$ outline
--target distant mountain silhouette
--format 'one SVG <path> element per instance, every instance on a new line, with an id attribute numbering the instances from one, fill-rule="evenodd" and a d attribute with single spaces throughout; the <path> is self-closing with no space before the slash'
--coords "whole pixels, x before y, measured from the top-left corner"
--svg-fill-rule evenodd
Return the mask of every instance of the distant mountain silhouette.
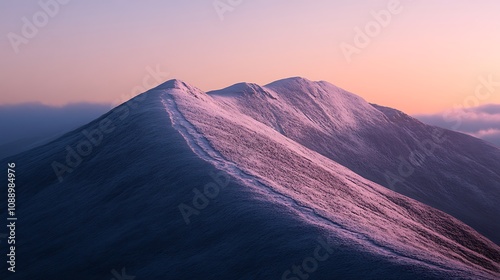
<path id="1" fill-rule="evenodd" d="M 103 104 L 81 103 L 70 104 L 62 107 L 57 107 L 49 106 L 37 103 L 23 103 L 14 105 L 0 105 L 0 119 L 5 120 L 0 123 L 0 131 L 5 132 L 0 139 L 0 159 L 18 153 L 41 144 L 51 139 L 91 121 L 106 112 L 110 109 L 110 105 Z"/>

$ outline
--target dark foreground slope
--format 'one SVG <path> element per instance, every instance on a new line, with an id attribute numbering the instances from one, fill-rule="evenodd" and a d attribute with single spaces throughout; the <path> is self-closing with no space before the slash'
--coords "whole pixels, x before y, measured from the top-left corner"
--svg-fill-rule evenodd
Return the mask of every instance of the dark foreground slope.
<path id="1" fill-rule="evenodd" d="M 224 89 L 207 93 L 220 104 L 228 106 L 231 110 L 239 112 L 271 127 L 285 136 L 347 167 L 365 178 L 446 212 L 466 223 L 498 244 L 500 243 L 500 223 L 496 222 L 500 213 L 500 149 L 473 137 L 427 125 L 399 111 L 381 106 L 371 105 L 361 98 L 326 82 L 314 82 L 301 78 L 288 78 L 262 87 L 254 84 L 241 83 Z"/>
<path id="2" fill-rule="evenodd" d="M 363 203 L 353 207 L 353 211 L 361 211 L 363 215 L 373 212 L 375 217 L 392 225 L 399 223 L 414 225 L 407 229 L 410 237 L 425 240 L 443 243 L 434 253 L 432 246 L 422 243 L 419 249 L 410 239 L 407 246 L 393 248 L 379 245 L 370 234 L 337 229 L 332 223 L 343 225 L 351 222 L 339 218 L 344 212 L 334 213 L 335 220 L 311 220 L 304 207 L 292 207 L 287 200 L 280 200 L 262 191 L 255 180 L 222 171 L 209 161 L 201 159 L 199 147 L 188 141 L 169 116 L 164 103 L 172 86 L 166 86 L 142 95 L 122 105 L 99 119 L 48 144 L 0 161 L 1 166 L 15 161 L 17 178 L 16 235 L 16 274 L 7 272 L 6 263 L 2 261 L 0 279 L 128 279 L 124 275 L 134 276 L 138 279 L 299 279 L 292 266 L 304 264 L 310 272 L 301 271 L 314 279 L 493 279 L 498 276 L 499 248 L 461 223 L 440 212 L 372 185 L 361 187 L 369 191 L 370 198 L 362 199 Z M 438 229 L 434 223 L 424 228 L 421 223 L 433 216 L 444 228 Z M 345 186 L 335 185 L 338 179 L 332 175 L 331 190 L 338 188 L 340 194 L 346 191 Z M 1 198 L 2 220 L 6 219 L 4 190 Z M 180 204 L 193 210 L 184 218 L 179 209 Z M 208 183 L 208 198 L 200 198 L 198 191 L 203 192 Z M 385 237 L 389 243 L 393 234 L 389 228 Z M 3 242 L 0 256 L 5 256 L 7 252 Z M 355 182 L 362 180 L 349 172 Z M 383 199 L 381 206 L 368 201 L 379 201 Z M 449 248 L 449 254 L 443 256 L 444 248 Z M 453 231 L 461 236 L 445 235 Z M 360 210 L 359 205 L 373 208 Z M 6 177 L 4 167 L 0 176 Z M 442 260 L 436 260 L 434 256 L 442 256 Z"/>

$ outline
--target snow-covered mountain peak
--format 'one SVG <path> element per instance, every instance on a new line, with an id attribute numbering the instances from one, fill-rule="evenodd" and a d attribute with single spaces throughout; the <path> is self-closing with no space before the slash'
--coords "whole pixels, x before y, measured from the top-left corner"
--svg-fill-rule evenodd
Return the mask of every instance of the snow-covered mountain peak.
<path id="1" fill-rule="evenodd" d="M 334 125 L 334 130 L 342 127 L 352 129 L 364 123 L 377 123 L 384 122 L 386 118 L 382 113 L 374 108 L 366 101 L 362 98 L 356 95 L 346 91 L 330 83 L 322 81 L 311 81 L 307 79 L 298 77 L 293 77 L 276 81 L 265 86 L 265 88 L 277 93 L 278 97 L 285 101 L 291 107 L 304 113 L 313 122 L 329 131 Z"/>
<path id="2" fill-rule="evenodd" d="M 226 96 L 239 97 L 243 96 L 248 97 L 265 97 L 273 99 L 276 99 L 275 95 L 269 90 L 264 88 L 259 85 L 254 83 L 250 83 L 242 82 L 243 83 L 238 83 L 222 89 L 208 92 L 207 94 L 211 95 L 220 96 Z"/>
<path id="3" fill-rule="evenodd" d="M 181 80 L 177 79 L 171 79 L 157 86 L 155 89 L 165 89 L 163 90 L 170 89 L 174 89 L 172 88 L 181 89 L 190 87 L 186 83 Z"/>
<path id="4" fill-rule="evenodd" d="M 201 90 L 193 86 L 192 86 L 185 82 L 181 80 L 177 79 L 171 79 L 157 86 L 154 90 L 160 90 L 177 89 L 188 92 L 194 92 L 198 93 L 202 92 Z"/>
<path id="5" fill-rule="evenodd" d="M 314 83 L 314 82 L 308 79 L 301 77 L 297 76 L 295 77 L 291 77 L 282 79 L 272 82 L 265 86 L 271 85 L 275 85 L 292 84 L 309 84 Z"/>
<path id="6" fill-rule="evenodd" d="M 249 116 L 269 126 L 284 134 L 293 133 L 288 127 L 299 123 L 327 134 L 339 130 L 357 130 L 363 125 L 386 122 L 387 118 L 384 114 L 372 106 L 362 98 L 324 81 L 313 81 L 299 77 L 293 77 L 276 81 L 265 86 L 252 83 L 238 83 L 219 90 L 210 91 L 194 97 L 207 101 L 206 105 L 217 103 Z M 184 91 L 177 93 L 176 89 L 171 94 L 183 94 Z M 182 82 L 176 80 L 169 82 L 174 84 Z M 308 133 L 305 129 L 300 133 Z M 175 88 L 181 87 L 178 84 Z"/>
<path id="7" fill-rule="evenodd" d="M 326 91 L 326 89 L 330 89 L 335 88 L 333 89 L 337 90 L 341 89 L 331 84 L 326 82 L 320 81 L 312 81 L 308 79 L 300 77 L 292 77 L 278 80 L 270 83 L 264 86 L 265 88 L 276 89 L 283 89 L 296 90 L 296 92 L 303 92 L 311 94 L 315 96 L 318 94 L 318 91 Z M 322 88 L 325 87 L 325 89 Z"/>
<path id="8" fill-rule="evenodd" d="M 206 101 L 208 96 L 207 96 L 205 92 L 201 90 L 196 87 L 192 86 L 185 82 L 181 80 L 177 79 L 171 79 L 161 84 L 155 88 L 152 89 L 152 91 L 157 92 L 163 92 L 167 91 L 171 94 L 186 94 L 191 95 L 197 98 L 200 98 Z"/>
<path id="9" fill-rule="evenodd" d="M 314 98 L 320 97 L 324 97 L 328 96 L 339 99 L 348 99 L 352 103 L 363 103 L 368 107 L 369 103 L 361 97 L 355 94 L 349 92 L 328 82 L 324 81 L 312 81 L 305 78 L 299 77 L 288 78 L 279 80 L 268 84 L 263 87 L 279 92 L 283 91 L 290 95 L 301 94 L 305 94 L 309 95 Z"/>

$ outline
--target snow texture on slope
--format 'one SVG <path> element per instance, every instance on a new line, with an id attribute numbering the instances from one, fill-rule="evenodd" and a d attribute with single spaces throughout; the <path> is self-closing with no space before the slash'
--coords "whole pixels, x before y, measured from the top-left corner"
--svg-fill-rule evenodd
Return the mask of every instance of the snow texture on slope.
<path id="1" fill-rule="evenodd" d="M 272 128 L 287 137 L 347 167 L 363 177 L 446 212 L 468 224 L 498 244 L 500 240 L 500 223 L 496 222 L 500 213 L 500 160 L 500 150 L 481 140 L 462 134 L 426 125 L 403 113 L 393 109 L 369 104 L 361 98 L 326 82 L 313 82 L 303 78 L 290 78 L 271 83 L 263 87 L 255 85 L 245 87 L 241 84 L 217 91 L 208 92 L 220 105 L 248 116 Z M 251 94 L 251 92 L 265 92 L 268 94 Z"/>

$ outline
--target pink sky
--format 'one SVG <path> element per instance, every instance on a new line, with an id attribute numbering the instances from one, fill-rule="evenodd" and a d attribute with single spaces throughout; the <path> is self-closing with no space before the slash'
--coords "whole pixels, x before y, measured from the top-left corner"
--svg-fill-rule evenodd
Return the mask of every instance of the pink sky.
<path id="1" fill-rule="evenodd" d="M 293 76 L 302 76 L 312 80 L 325 80 L 361 96 L 371 102 L 399 109 L 411 114 L 443 111 L 456 105 L 470 102 L 481 77 L 491 76 L 496 81 L 500 81 L 500 16 L 500 2 L 495 0 L 473 1 L 459 0 L 417 1 L 401 0 L 399 4 L 391 4 L 391 0 L 336 1 L 266 0 L 244 1 L 224 13 L 218 13 L 211 0 L 193 1 L 71 1 L 58 7 L 58 11 L 27 42 L 14 47 L 9 36 L 13 33 L 22 36 L 23 16 L 32 21 L 35 14 L 43 10 L 37 1 L 2 1 L 0 9 L 8 14 L 0 16 L 1 45 L 0 104 L 6 104 L 37 101 L 47 104 L 58 105 L 81 101 L 105 103 L 123 101 L 139 90 L 172 78 L 181 79 L 204 90 L 212 90 L 243 81 L 265 84 L 278 79 Z M 399 12 L 391 14 L 391 19 L 348 61 L 341 50 L 341 43 L 354 45 L 355 27 L 362 29 L 374 21 L 372 11 L 388 10 L 388 5 L 394 5 Z M 487 97 L 477 98 L 478 104 L 500 103 L 500 86 Z M 143 85 L 143 80 L 150 75 L 148 70 L 157 68 L 168 73 Z"/>

